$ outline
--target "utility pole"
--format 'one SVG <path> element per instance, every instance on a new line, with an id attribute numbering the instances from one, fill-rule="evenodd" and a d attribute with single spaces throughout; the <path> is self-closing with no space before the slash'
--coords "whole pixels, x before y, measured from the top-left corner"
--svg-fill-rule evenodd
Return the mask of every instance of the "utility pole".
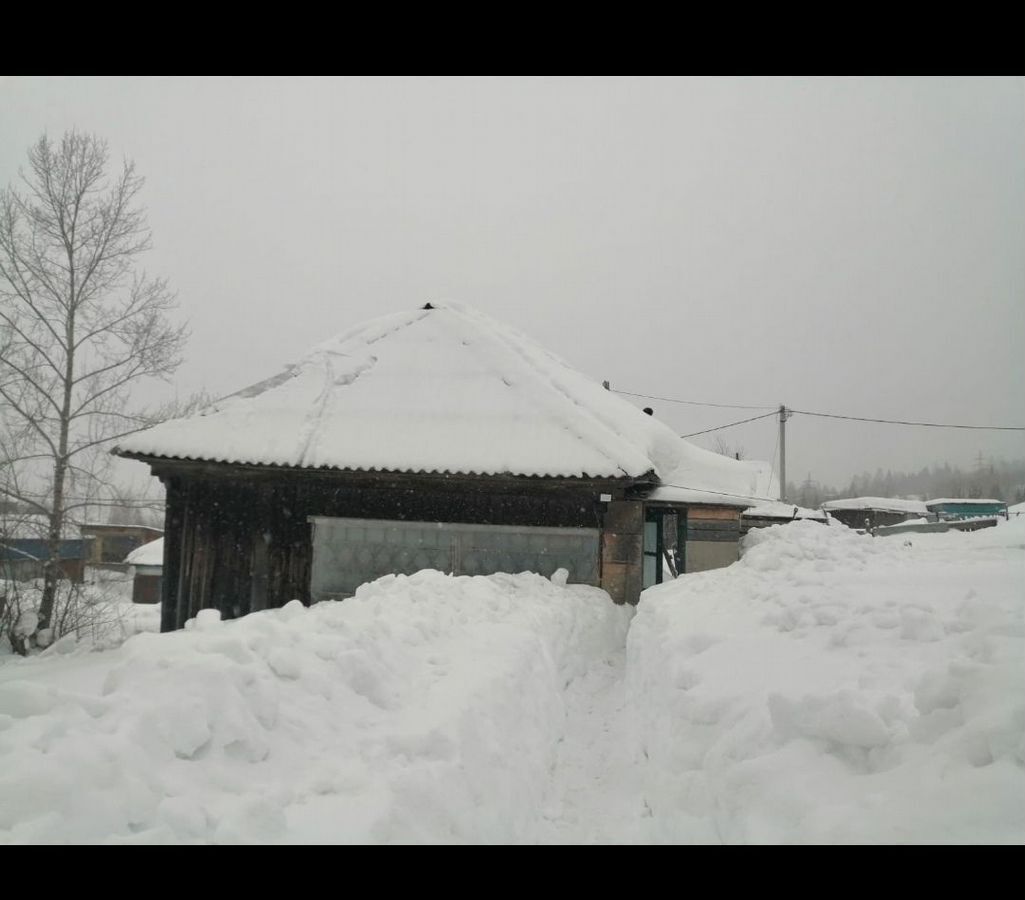
<path id="1" fill-rule="evenodd" d="M 779 408 L 779 434 L 780 456 L 780 477 L 779 498 L 781 502 L 786 502 L 786 457 L 785 432 L 785 423 L 790 414 L 784 405 L 781 404 Z"/>

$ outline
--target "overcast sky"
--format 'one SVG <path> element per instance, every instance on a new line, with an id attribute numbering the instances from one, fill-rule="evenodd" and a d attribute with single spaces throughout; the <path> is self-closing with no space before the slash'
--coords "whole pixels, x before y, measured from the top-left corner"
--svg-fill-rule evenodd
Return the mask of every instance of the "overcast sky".
<path id="1" fill-rule="evenodd" d="M 276 372 L 315 343 L 368 318 L 443 298 L 470 304 L 523 330 L 588 374 L 626 391 L 714 403 L 777 406 L 857 416 L 993 425 L 1025 425 L 1025 78 L 395 79 L 133 79 L 32 77 L 0 80 L 0 185 L 13 180 L 33 140 L 74 126 L 106 138 L 115 157 L 129 156 L 147 180 L 143 195 L 155 239 L 146 268 L 171 280 L 193 333 L 185 363 L 164 394 L 228 393 Z M 973 467 L 976 456 L 1025 457 L 1024 433 L 940 431 L 797 417 L 788 422 L 788 479 L 839 483 L 866 469 L 913 469 L 942 460 Z M 759 413 L 637 399 L 683 434 Z M 769 418 L 719 433 L 751 457 L 773 459 L 778 425 Z M 714 434 L 694 441 L 712 447 Z"/>

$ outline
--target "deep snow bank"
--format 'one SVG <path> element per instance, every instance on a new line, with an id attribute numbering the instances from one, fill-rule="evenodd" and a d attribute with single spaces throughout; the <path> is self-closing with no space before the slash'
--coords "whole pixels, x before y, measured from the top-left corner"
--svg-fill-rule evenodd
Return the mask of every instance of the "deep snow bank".
<path id="1" fill-rule="evenodd" d="M 1025 669 L 1023 614 L 1025 599 L 1025 521 L 976 532 L 872 538 L 842 527 L 802 522 L 751 532 L 743 559 L 728 569 L 694 575 L 644 592 L 627 641 L 627 697 L 635 718 L 638 758 L 646 763 L 647 801 L 652 811 L 651 835 L 662 840 L 750 842 L 1019 842 L 1025 839 Z"/>
<path id="2" fill-rule="evenodd" d="M 100 691 L 75 684 L 86 658 L 17 661 L 4 666 L 0 683 L 0 842 L 115 841 L 515 841 L 527 832 L 535 815 L 565 716 L 562 696 L 565 683 L 623 642 L 632 611 L 614 606 L 603 591 L 583 586 L 562 587 L 533 574 L 457 578 L 426 570 L 413 576 L 388 576 L 361 588 L 353 599 L 306 608 L 298 603 L 223 624 L 212 611 L 200 615 L 190 630 L 167 635 L 139 634 L 114 651 Z M 46 683 L 30 680 L 46 664 Z M 94 677 L 97 653 L 87 659 Z"/>

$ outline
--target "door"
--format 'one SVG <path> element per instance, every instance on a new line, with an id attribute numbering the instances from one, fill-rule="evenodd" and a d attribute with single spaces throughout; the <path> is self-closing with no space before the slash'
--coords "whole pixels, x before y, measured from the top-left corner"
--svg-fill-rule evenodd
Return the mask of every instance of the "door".
<path id="1" fill-rule="evenodd" d="M 643 538 L 643 560 L 642 589 L 671 580 L 685 572 L 686 510 L 666 507 L 646 507 Z"/>

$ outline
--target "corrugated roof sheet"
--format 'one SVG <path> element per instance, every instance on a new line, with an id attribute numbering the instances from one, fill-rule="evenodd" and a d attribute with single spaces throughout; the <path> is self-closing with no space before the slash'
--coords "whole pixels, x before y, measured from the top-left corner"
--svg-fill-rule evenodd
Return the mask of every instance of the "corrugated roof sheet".
<path id="1" fill-rule="evenodd" d="M 220 401 L 198 415 L 162 424 L 124 439 L 115 451 L 123 455 L 245 464 L 383 472 L 609 478 L 686 475 L 686 487 L 756 496 L 754 475 L 735 462 L 686 443 L 668 427 L 583 374 L 523 334 L 472 309 L 455 304 L 435 305 L 379 318 L 322 343 L 284 371 Z"/>

